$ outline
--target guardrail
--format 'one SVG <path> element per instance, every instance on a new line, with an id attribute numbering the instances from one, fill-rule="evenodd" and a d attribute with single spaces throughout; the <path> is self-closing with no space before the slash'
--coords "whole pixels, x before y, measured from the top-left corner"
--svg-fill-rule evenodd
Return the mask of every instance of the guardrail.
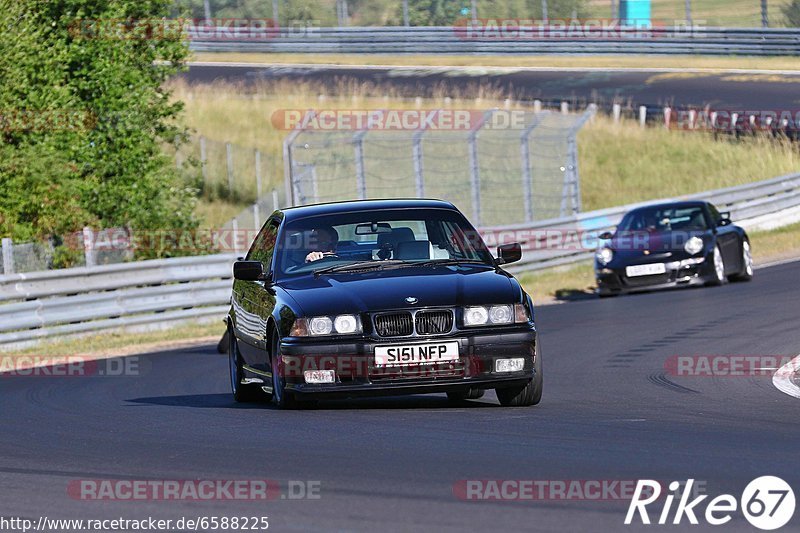
<path id="1" fill-rule="evenodd" d="M 222 318 L 227 311 L 230 297 L 233 254 L 156 260 L 0 276 L 0 346 L 15 346 L 43 339 L 123 327 L 151 327 L 193 319 Z M 578 246 L 551 246 L 548 240 L 554 234 L 561 240 L 566 235 L 595 235 L 613 228 L 628 210 L 653 201 L 584 213 L 574 216 L 533 223 L 482 228 L 481 232 L 490 240 L 521 240 L 524 252 L 522 261 L 509 266 L 512 272 L 528 271 L 591 260 L 594 250 L 577 242 Z M 800 220 L 800 173 L 754 183 L 679 197 L 665 200 L 707 199 L 715 203 L 720 210 L 731 211 L 734 222 L 755 225 L 766 223 L 776 226 Z"/>
<path id="2" fill-rule="evenodd" d="M 306 28 L 301 31 L 278 30 L 259 35 L 245 35 L 238 37 L 228 29 L 220 28 L 213 38 L 204 37 L 209 31 L 196 31 L 190 45 L 192 50 L 198 52 L 319 53 L 430 54 L 646 54 L 773 55 L 800 55 L 800 29 L 730 28 L 703 28 L 661 27 L 649 29 L 621 29 L 594 37 L 591 32 L 576 34 L 567 28 L 545 27 L 544 33 L 535 26 L 524 34 L 514 34 L 514 27 L 498 31 L 474 31 L 470 33 L 465 26 L 443 27 L 340 27 Z"/>
<path id="3" fill-rule="evenodd" d="M 119 264 L 0 276 L 0 345 L 13 343 L 17 344 L 41 339 L 129 326 L 150 326 L 192 319 L 224 316 L 230 296 L 233 256 L 228 254 L 144 261 Z"/>

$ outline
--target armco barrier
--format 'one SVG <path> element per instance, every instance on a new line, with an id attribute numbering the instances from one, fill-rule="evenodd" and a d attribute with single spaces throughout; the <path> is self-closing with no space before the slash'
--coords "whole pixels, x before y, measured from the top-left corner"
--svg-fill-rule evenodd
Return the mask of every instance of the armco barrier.
<path id="1" fill-rule="evenodd" d="M 660 27 L 645 31 L 635 29 L 606 37 L 573 37 L 567 32 L 549 37 L 515 37 L 512 32 L 501 38 L 494 32 L 467 34 L 464 27 L 336 27 L 312 28 L 302 31 L 287 31 L 260 38 L 249 36 L 235 37 L 221 27 L 212 39 L 203 39 L 204 31 L 196 32 L 189 46 L 196 52 L 320 53 L 427 54 L 501 54 L 510 55 L 533 54 L 687 54 L 788 56 L 800 54 L 800 29 L 730 28 L 687 28 Z"/>
<path id="2" fill-rule="evenodd" d="M 24 343 L 41 339 L 129 326 L 155 326 L 183 320 L 225 316 L 230 296 L 233 254 L 216 255 L 158 260 L 0 276 L 0 346 Z M 583 247 L 547 246 L 547 230 L 562 234 L 570 231 L 595 234 L 612 229 L 627 210 L 653 201 L 583 213 L 578 215 L 534 223 L 486 228 L 481 230 L 484 235 L 502 239 L 504 234 L 512 238 L 518 235 L 533 235 L 523 240 L 523 260 L 508 267 L 511 272 L 527 271 L 591 260 L 594 250 Z M 800 173 L 759 182 L 664 200 L 707 199 L 715 203 L 720 210 L 731 211 L 733 220 L 746 226 L 766 223 L 773 227 L 800 220 Z"/>

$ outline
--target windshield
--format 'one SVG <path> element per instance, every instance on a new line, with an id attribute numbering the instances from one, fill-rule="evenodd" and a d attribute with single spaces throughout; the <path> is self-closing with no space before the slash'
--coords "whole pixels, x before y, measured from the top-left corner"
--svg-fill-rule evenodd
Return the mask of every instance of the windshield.
<path id="1" fill-rule="evenodd" d="M 684 206 L 682 207 L 657 207 L 643 208 L 632 211 L 625 216 L 618 227 L 618 231 L 641 231 L 658 232 L 682 230 L 688 231 L 695 230 L 706 230 L 708 227 L 703 206 Z"/>
<path id="2" fill-rule="evenodd" d="M 416 264 L 426 262 L 478 262 L 493 266 L 493 260 L 479 235 L 459 213 L 447 210 L 428 209 L 414 210 L 374 210 L 304 218 L 287 223 L 277 250 L 276 272 L 285 277 L 322 271 L 355 269 L 403 264 Z"/>

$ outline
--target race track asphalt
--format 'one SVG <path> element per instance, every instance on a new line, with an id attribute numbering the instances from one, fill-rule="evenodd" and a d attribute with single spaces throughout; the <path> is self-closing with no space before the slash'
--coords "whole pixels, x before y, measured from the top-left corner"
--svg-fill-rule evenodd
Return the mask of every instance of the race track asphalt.
<path id="1" fill-rule="evenodd" d="M 350 87 L 349 81 L 360 84 L 365 82 L 379 87 L 391 87 L 393 92 L 410 97 L 449 94 L 474 97 L 479 87 L 488 85 L 497 88 L 500 94 L 519 100 L 539 99 L 553 104 L 565 100 L 581 107 L 588 103 L 607 105 L 616 102 L 633 106 L 645 105 L 654 108 L 669 105 L 680 107 L 700 107 L 708 105 L 715 109 L 734 112 L 753 111 L 797 111 L 800 107 L 800 73 L 671 72 L 631 70 L 585 70 L 461 68 L 449 70 L 442 68 L 343 67 L 287 65 L 205 64 L 191 64 L 189 71 L 178 76 L 192 83 L 211 83 L 215 81 L 250 84 L 265 80 L 313 81 L 326 85 L 330 94 L 335 94 L 337 88 Z"/>
<path id="2" fill-rule="evenodd" d="M 544 355 L 545 386 L 543 403 L 533 408 L 500 408 L 493 393 L 462 406 L 450 406 L 443 395 L 324 402 L 314 411 L 278 411 L 270 405 L 236 405 L 229 396 L 227 360 L 211 346 L 149 354 L 138 358 L 141 375 L 125 377 L 0 377 L 0 517 L 98 518 L 127 517 L 268 516 L 273 531 L 447 531 L 512 530 L 568 531 L 675 530 L 671 527 L 624 527 L 627 501 L 463 501 L 453 494 L 459 480 L 511 479 L 544 480 L 701 480 L 710 496 L 728 492 L 738 496 L 749 481 L 763 475 L 778 475 L 800 490 L 800 426 L 796 423 L 800 401 L 776 390 L 769 374 L 757 377 L 678 377 L 667 371 L 669 358 L 676 355 L 797 355 L 800 351 L 798 316 L 800 261 L 759 270 L 754 281 L 715 288 L 659 292 L 602 300 L 594 299 L 538 308 L 536 314 Z M 320 481 L 320 499 L 268 501 L 84 501 L 67 495 L 70 481 L 83 479 L 271 479 L 285 487 L 289 481 Z M 731 523 L 717 530 L 754 531 L 739 513 Z M 784 530 L 798 530 L 798 515 Z"/>

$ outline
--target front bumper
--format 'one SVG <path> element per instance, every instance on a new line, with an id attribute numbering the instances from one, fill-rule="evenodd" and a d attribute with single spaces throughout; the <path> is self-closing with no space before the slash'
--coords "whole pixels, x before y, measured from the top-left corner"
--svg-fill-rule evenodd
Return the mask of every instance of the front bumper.
<path id="1" fill-rule="evenodd" d="M 278 370 L 285 381 L 287 390 L 304 396 L 349 397 L 364 395 L 391 395 L 457 391 L 470 388 L 483 389 L 524 385 L 534 376 L 534 362 L 536 331 L 531 327 L 523 329 L 517 328 L 482 333 L 459 331 L 447 336 L 388 339 L 365 338 L 335 341 L 331 339 L 326 340 L 286 338 L 281 341 L 282 365 Z M 447 342 L 459 342 L 459 360 L 451 362 L 397 367 L 379 367 L 374 364 L 374 347 L 379 346 Z M 498 373 L 494 371 L 496 358 L 524 357 L 523 371 Z M 335 370 L 335 383 L 311 384 L 305 382 L 304 375 L 305 370 Z"/>
<path id="2" fill-rule="evenodd" d="M 604 267 L 596 264 L 595 271 L 598 294 L 603 295 L 619 294 L 679 287 L 703 285 L 709 280 L 713 278 L 713 263 L 706 259 L 702 263 L 691 265 L 681 265 L 680 261 L 676 261 L 665 263 L 667 268 L 665 274 L 631 277 L 626 276 L 626 266 Z"/>

